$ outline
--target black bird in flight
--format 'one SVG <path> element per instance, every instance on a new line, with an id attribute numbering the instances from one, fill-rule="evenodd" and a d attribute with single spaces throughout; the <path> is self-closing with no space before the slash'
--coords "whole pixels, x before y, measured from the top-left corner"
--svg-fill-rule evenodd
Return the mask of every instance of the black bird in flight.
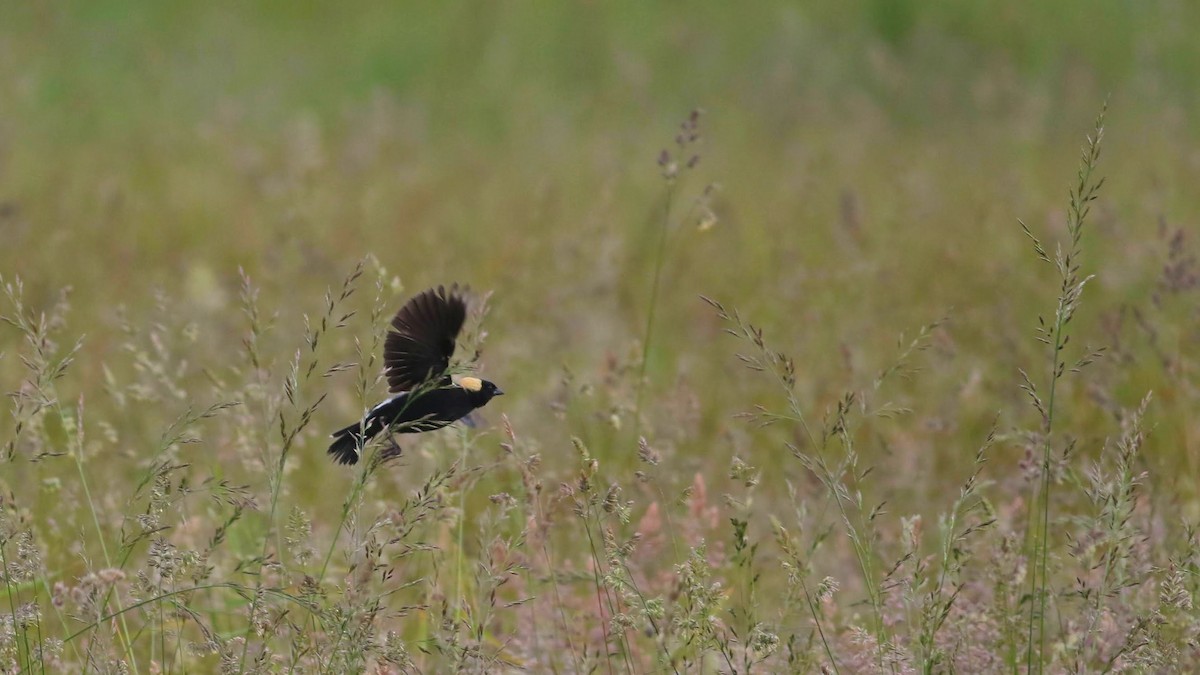
<path id="1" fill-rule="evenodd" d="M 395 315 L 384 345 L 385 373 L 392 397 L 372 408 L 362 420 L 335 432 L 328 452 L 340 464 L 356 464 L 367 441 L 382 432 L 417 433 L 439 429 L 461 419 L 503 393 L 494 383 L 474 377 L 462 377 L 456 385 L 448 373 L 457 338 L 466 317 L 466 304 L 456 284 L 448 290 L 441 286 L 429 289 L 411 298 Z"/>

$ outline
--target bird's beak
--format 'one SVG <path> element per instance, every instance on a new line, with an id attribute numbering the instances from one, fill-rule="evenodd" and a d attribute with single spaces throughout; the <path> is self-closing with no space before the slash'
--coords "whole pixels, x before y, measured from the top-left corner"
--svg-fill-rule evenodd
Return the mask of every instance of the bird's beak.
<path id="1" fill-rule="evenodd" d="M 497 396 L 504 395 L 504 391 L 497 387 L 494 391 L 494 396 Z"/>

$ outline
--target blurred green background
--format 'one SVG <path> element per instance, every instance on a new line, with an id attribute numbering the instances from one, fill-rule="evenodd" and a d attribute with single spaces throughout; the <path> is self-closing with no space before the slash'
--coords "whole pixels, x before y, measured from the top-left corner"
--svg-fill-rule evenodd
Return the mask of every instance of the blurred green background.
<path id="1" fill-rule="evenodd" d="M 1079 340 L 1095 345 L 1148 339 L 1120 317 L 1122 307 L 1147 303 L 1168 253 L 1163 228 L 1193 228 L 1199 214 L 1196 126 L 1200 5 L 1180 1 L 1074 0 L 1043 2 L 877 0 L 873 2 L 565 2 L 559 3 L 7 2 L 0 6 L 0 272 L 25 279 L 30 306 L 45 307 L 62 287 L 72 287 L 68 336 L 88 335 L 63 399 L 87 393 L 90 410 L 122 419 L 120 448 L 132 457 L 188 404 L 219 399 L 213 375 L 240 356 L 246 322 L 236 305 L 239 267 L 251 276 L 277 321 L 281 362 L 301 343 L 302 314 L 321 311 L 323 294 L 370 252 L 411 292 L 451 280 L 494 291 L 482 368 L 511 394 L 497 406 L 556 462 L 571 462 L 567 437 L 580 434 L 614 462 L 632 462 L 629 366 L 639 356 L 667 187 L 654 160 L 692 108 L 703 109 L 701 163 L 677 184 L 649 370 L 648 435 L 677 454 L 681 484 L 697 469 L 718 477 L 735 451 L 759 466 L 785 465 L 775 439 L 762 440 L 730 416 L 775 396 L 770 384 L 742 370 L 701 293 L 737 308 L 800 362 L 799 390 L 816 418 L 845 390 L 864 388 L 897 355 L 896 336 L 947 315 L 924 373 L 885 395 L 915 412 L 912 421 L 877 434 L 878 446 L 912 469 L 960 470 L 998 409 L 1005 425 L 1033 424 L 1015 370 L 1042 364 L 1031 332 L 1037 316 L 1052 311 L 1056 281 L 1033 257 L 1015 222 L 1020 217 L 1051 244 L 1061 237 L 1066 194 L 1081 143 L 1104 99 L 1111 107 L 1102 171 L 1109 179 L 1085 245 L 1087 271 L 1100 274 L 1084 301 Z M 130 380 L 150 377 L 121 346 L 155 324 L 180 340 L 167 345 L 175 392 L 152 408 L 109 410 L 104 369 Z M 1171 397 L 1170 370 L 1148 358 L 1104 372 L 1101 388 L 1124 406 L 1165 385 L 1167 407 L 1192 400 Z M 298 460 L 326 471 L 321 428 L 346 423 L 362 406 L 348 378 L 336 381 Z M 1194 429 L 1185 418 L 1163 423 L 1167 459 L 1192 463 Z M 353 359 L 353 337 L 369 334 L 362 316 L 334 345 L 331 358 Z M 1103 419 L 1080 384 L 1065 415 Z M 1167 348 L 1187 349 L 1191 326 L 1162 326 Z M 20 364 L 10 357 L 1 366 L 6 383 L 19 378 Z M 1185 315 L 1187 303 L 1159 310 L 1164 317 Z"/>

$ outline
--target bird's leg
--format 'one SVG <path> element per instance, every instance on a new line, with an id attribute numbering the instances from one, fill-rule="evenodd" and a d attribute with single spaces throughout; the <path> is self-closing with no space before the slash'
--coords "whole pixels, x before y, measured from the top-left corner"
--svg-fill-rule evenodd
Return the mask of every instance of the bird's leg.
<path id="1" fill-rule="evenodd" d="M 402 452 L 402 448 L 398 444 L 394 435 L 389 433 L 388 436 L 388 445 L 380 450 L 382 461 L 386 461 L 400 456 Z"/>

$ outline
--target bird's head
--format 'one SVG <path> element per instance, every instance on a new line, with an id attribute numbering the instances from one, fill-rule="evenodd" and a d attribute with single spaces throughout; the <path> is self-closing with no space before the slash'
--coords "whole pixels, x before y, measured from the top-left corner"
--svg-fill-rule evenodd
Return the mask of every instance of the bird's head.
<path id="1" fill-rule="evenodd" d="M 504 392 L 492 382 L 473 377 L 463 377 L 460 381 L 460 386 L 469 393 L 472 402 L 475 407 L 482 407 L 495 396 L 503 395 Z"/>

